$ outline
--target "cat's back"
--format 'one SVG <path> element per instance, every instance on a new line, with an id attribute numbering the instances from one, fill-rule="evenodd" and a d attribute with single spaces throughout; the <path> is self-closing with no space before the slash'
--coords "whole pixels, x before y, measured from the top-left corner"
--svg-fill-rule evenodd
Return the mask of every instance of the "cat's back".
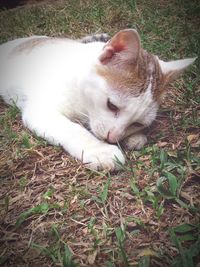
<path id="1" fill-rule="evenodd" d="M 50 51 L 54 52 L 56 51 L 55 55 L 59 56 L 60 53 L 64 57 L 66 53 L 68 57 L 70 55 L 73 49 L 73 57 L 76 57 L 76 54 L 80 55 L 79 54 L 88 50 L 92 54 L 93 50 L 95 50 L 103 46 L 104 42 L 93 42 L 85 44 L 76 40 L 66 38 L 62 38 L 43 36 L 33 36 L 29 37 L 20 38 L 13 40 L 7 42 L 0 45 L 0 60 L 9 60 L 14 59 L 17 57 L 21 57 L 25 56 L 28 57 L 33 55 L 35 56 L 40 53 L 44 55 Z M 50 55 L 53 56 L 53 54 Z"/>
<path id="2" fill-rule="evenodd" d="M 28 67 L 34 66 L 34 64 L 38 64 L 42 65 L 48 63 L 48 65 L 57 63 L 62 64 L 63 62 L 66 64 L 73 64 L 73 62 L 77 63 L 77 59 L 80 63 L 81 60 L 87 58 L 87 62 L 96 57 L 100 48 L 101 48 L 104 43 L 100 43 L 100 42 L 84 44 L 75 40 L 64 38 L 59 38 L 43 36 L 30 36 L 32 37 L 19 38 L 0 45 L 0 73 L 9 65 L 9 70 L 12 64 L 20 63 L 21 67 L 23 67 L 27 61 Z"/>
<path id="3" fill-rule="evenodd" d="M 44 36 L 33 36 L 29 37 L 21 38 L 9 41 L 0 45 L 0 91 L 4 86 L 1 84 L 6 80 L 10 80 L 14 81 L 16 77 L 20 77 L 24 80 L 27 75 L 32 75 L 37 70 L 42 71 L 42 67 L 44 71 L 47 67 L 49 68 L 55 64 L 56 59 L 59 60 L 64 57 L 69 46 L 70 41 L 62 39 L 55 38 Z"/>
<path id="4" fill-rule="evenodd" d="M 3 91 L 3 81 L 4 83 L 7 78 L 8 81 L 8 77 L 12 79 L 12 73 L 14 72 L 19 73 L 19 69 L 22 68 L 26 57 L 28 58 L 28 55 L 34 47 L 34 44 L 36 47 L 36 43 L 40 43 L 45 40 L 48 40 L 48 37 L 44 36 L 31 36 L 33 37 L 28 37 L 20 38 L 13 40 L 7 42 L 0 45 L 0 93 L 2 89 Z"/>
<path id="5" fill-rule="evenodd" d="M 49 38 L 45 36 L 30 36 L 32 37 L 28 37 L 20 38 L 8 41 L 0 45 L 0 57 L 1 63 L 0 68 L 4 62 L 4 65 L 6 60 L 10 60 L 12 57 L 17 55 L 17 53 L 19 53 L 27 48 L 28 48 L 29 44 L 38 42 L 38 43 L 44 40 Z"/>
<path id="6" fill-rule="evenodd" d="M 57 38 L 42 36 L 34 36 L 30 37 L 22 38 L 7 42 L 7 43 L 0 45 L 0 93 L 3 97 L 5 101 L 9 103 L 10 98 L 20 99 L 22 95 L 24 100 L 24 96 L 33 95 L 33 91 L 37 90 L 37 85 L 47 83 L 50 87 L 54 84 L 64 82 L 68 83 L 84 74 L 90 67 L 94 61 L 98 58 L 98 54 L 104 44 L 105 43 L 92 43 L 84 44 L 77 41 L 64 38 Z"/>

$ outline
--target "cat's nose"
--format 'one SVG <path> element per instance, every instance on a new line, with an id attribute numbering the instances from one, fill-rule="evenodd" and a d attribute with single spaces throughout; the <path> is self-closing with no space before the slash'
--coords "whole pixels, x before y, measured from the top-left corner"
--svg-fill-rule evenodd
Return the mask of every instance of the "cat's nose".
<path id="1" fill-rule="evenodd" d="M 116 134 L 114 132 L 108 131 L 106 141 L 109 143 L 117 143 L 118 142 L 118 138 Z"/>

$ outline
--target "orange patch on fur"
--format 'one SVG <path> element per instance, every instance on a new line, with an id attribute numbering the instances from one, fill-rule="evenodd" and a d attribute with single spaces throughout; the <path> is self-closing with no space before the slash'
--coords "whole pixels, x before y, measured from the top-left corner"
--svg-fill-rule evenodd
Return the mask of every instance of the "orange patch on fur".
<path id="1" fill-rule="evenodd" d="M 129 64 L 124 65 L 119 63 L 119 65 L 111 66 L 113 65 L 102 65 L 97 67 L 97 73 L 105 79 L 111 87 L 115 90 L 119 90 L 122 92 L 136 96 L 137 96 L 146 91 L 150 82 L 152 76 L 152 93 L 154 100 L 158 101 L 163 92 L 164 88 L 164 79 L 160 68 L 159 63 L 155 56 L 150 54 L 144 50 L 142 50 L 139 57 L 137 62 Z"/>
<path id="2" fill-rule="evenodd" d="M 36 38 L 38 37 L 34 38 L 28 39 L 16 46 L 12 51 L 11 56 L 14 55 L 16 55 L 24 52 L 28 53 L 32 51 L 35 47 L 39 46 L 47 42 L 51 42 L 56 39 L 54 39 L 49 37 L 47 37 L 49 38 L 45 37 Z"/>
<path id="3" fill-rule="evenodd" d="M 125 93 L 129 93 L 134 95 L 137 96 L 144 87 L 144 80 L 139 78 L 137 74 L 137 71 L 131 71 L 123 70 L 106 66 L 98 66 L 97 69 L 97 73 L 105 79 L 111 87 L 112 88 L 116 90 L 119 90 Z"/>

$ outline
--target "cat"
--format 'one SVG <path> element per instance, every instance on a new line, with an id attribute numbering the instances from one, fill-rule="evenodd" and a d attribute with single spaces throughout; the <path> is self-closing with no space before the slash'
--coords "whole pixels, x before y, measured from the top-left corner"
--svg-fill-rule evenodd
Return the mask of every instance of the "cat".
<path id="1" fill-rule="evenodd" d="M 99 38 L 94 43 L 92 39 L 73 40 L 62 38 L 56 38 L 44 36 L 35 36 L 17 39 L 0 45 L 0 94 L 8 104 L 15 104 L 22 112 L 23 124 L 39 136 L 45 138 L 49 143 L 61 146 L 74 157 L 82 161 L 85 166 L 91 169 L 98 170 L 107 169 L 111 171 L 116 170 L 125 162 L 125 157 L 121 149 L 118 145 L 120 143 L 129 149 L 139 149 L 148 141 L 142 130 L 153 122 L 163 95 L 166 91 L 166 86 L 175 79 L 186 68 L 194 62 L 195 58 L 191 58 L 167 62 L 162 61 L 157 57 L 142 49 L 140 37 L 137 31 L 133 29 L 126 29 L 118 32 L 106 43 Z"/>
<path id="2" fill-rule="evenodd" d="M 83 43 L 98 42 L 96 41 L 102 42 L 106 42 L 110 40 L 110 36 L 106 33 L 97 33 L 89 35 L 88 35 L 84 37 L 80 38 L 82 39 L 76 39 Z"/>

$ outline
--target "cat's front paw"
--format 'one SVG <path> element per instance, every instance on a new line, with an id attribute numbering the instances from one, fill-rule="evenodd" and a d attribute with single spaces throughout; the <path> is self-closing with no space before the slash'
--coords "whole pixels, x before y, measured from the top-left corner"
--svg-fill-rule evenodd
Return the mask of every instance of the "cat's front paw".
<path id="1" fill-rule="evenodd" d="M 134 149 L 138 150 L 142 148 L 147 142 L 147 138 L 146 135 L 139 133 L 141 134 L 135 134 L 128 137 L 123 140 L 123 145 L 126 149 L 130 150 Z"/>
<path id="2" fill-rule="evenodd" d="M 118 160 L 121 164 L 125 164 L 125 158 L 124 156 L 118 147 L 114 145 L 102 144 L 98 146 L 93 148 L 88 149 L 84 152 L 83 157 L 83 163 L 86 163 L 86 166 L 91 169 L 96 170 L 106 170 L 104 169 L 111 171 L 119 169 L 119 164 L 117 164 Z"/>

